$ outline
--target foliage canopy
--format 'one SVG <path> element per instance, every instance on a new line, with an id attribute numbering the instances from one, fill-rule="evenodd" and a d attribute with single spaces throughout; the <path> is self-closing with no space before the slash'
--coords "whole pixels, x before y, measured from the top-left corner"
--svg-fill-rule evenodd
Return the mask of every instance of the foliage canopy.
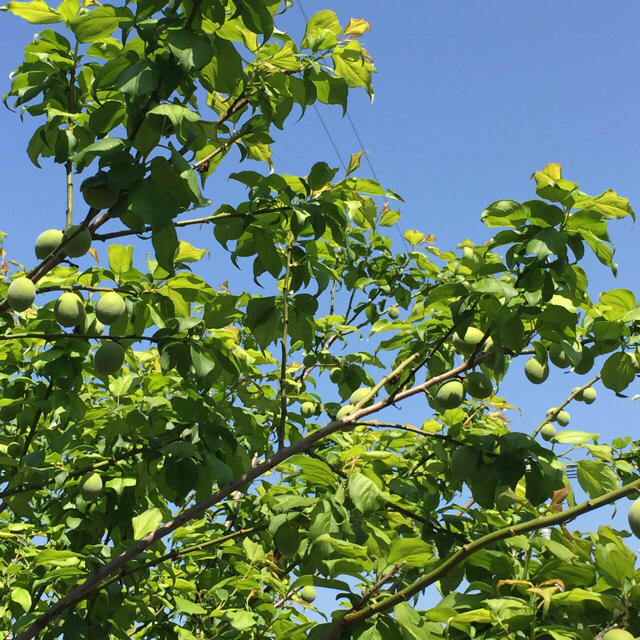
<path id="1" fill-rule="evenodd" d="M 317 103 L 346 107 L 350 90 L 362 88 L 372 95 L 373 61 L 360 40 L 370 26 L 360 18 L 341 26 L 330 9 L 312 16 L 300 44 L 275 27 L 289 0 L 143 0 L 116 5 L 64 0 L 55 8 L 42 0 L 10 1 L 3 10 L 46 28 L 27 45 L 4 102 L 38 119 L 26 152 L 37 167 L 45 159 L 65 167 L 67 208 L 55 223 L 67 233 L 42 229 L 33 266 L 3 263 L 0 285 L 0 420 L 0 629 L 16 638 L 317 639 L 541 638 L 590 640 L 606 629 L 621 627 L 640 635 L 640 577 L 623 532 L 605 526 L 586 534 L 566 527 L 576 516 L 638 493 L 639 443 L 626 437 L 602 444 L 596 434 L 562 428 L 542 442 L 537 434 L 598 381 L 613 394 L 623 394 L 637 376 L 640 308 L 632 291 L 616 288 L 591 299 L 583 259 L 587 251 L 616 273 L 608 222 L 634 214 L 628 201 L 611 190 L 592 197 L 564 178 L 557 163 L 534 173 L 537 198 L 523 202 L 496 200 L 481 215 L 496 235 L 481 247 L 466 239 L 454 250 L 440 250 L 420 231 L 406 232 L 407 251 L 396 252 L 384 231 L 400 218 L 388 203 L 399 196 L 358 172 L 362 153 L 354 154 L 344 175 L 320 160 L 302 176 L 278 174 L 272 162 L 273 133 Z M 532 358 L 537 383 L 547 367 L 571 367 L 573 389 L 529 434 L 511 431 L 499 385 Z M 228 176 L 247 188 L 244 202 L 211 202 L 213 176 L 232 149 L 265 164 L 265 171 L 241 170 Z M 240 266 L 239 279 L 222 285 L 208 283 L 201 261 L 208 256 Z M 400 415 L 411 396 L 421 399 L 425 419 L 415 426 Z M 134 248 L 121 240 L 134 235 L 151 242 L 152 258 L 134 260 Z M 416 607 L 415 597 L 436 584 L 443 599 L 424 611 Z M 318 609 L 313 586 L 338 599 L 335 612 Z M 180 230 L 200 224 L 202 249 L 180 240 Z M 573 474 L 590 501 L 575 503 Z M 251 294 L 243 281 L 249 271 L 261 292 Z M 6 300 L 11 283 L 20 282 L 21 295 Z"/>

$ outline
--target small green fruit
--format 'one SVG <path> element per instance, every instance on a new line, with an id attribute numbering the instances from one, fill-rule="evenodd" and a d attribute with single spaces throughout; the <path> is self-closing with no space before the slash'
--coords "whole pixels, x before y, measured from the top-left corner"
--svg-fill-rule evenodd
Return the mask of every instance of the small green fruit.
<path id="1" fill-rule="evenodd" d="M 630 633 L 625 630 L 621 629 L 613 629 L 604 634 L 601 640 L 635 640 L 634 636 Z"/>
<path id="2" fill-rule="evenodd" d="M 35 285 L 29 278 L 23 277 L 19 277 L 12 281 L 7 290 L 7 301 L 12 310 L 19 312 L 26 310 L 32 305 L 35 299 L 36 291 Z"/>
<path id="3" fill-rule="evenodd" d="M 83 196 L 87 204 L 91 207 L 98 209 L 107 209 L 113 206 L 118 200 L 118 194 L 112 191 L 108 187 L 108 178 L 106 173 L 102 172 L 98 172 L 95 176 L 90 177 L 83 181 L 80 188 Z"/>
<path id="4" fill-rule="evenodd" d="M 547 379 L 549 372 L 548 365 L 545 363 L 541 363 L 537 358 L 533 357 L 526 362 L 524 370 L 525 374 L 529 381 L 535 384 L 539 384 L 543 382 Z"/>
<path id="5" fill-rule="evenodd" d="M 309 353 L 304 356 L 303 361 L 303 365 L 305 368 L 309 368 L 315 365 L 317 360 L 316 355 L 312 353 Z"/>
<path id="6" fill-rule="evenodd" d="M 116 292 L 109 292 L 102 295 L 96 304 L 95 310 L 96 316 L 100 322 L 106 325 L 114 324 L 124 313 L 126 309 L 125 303 L 122 297 Z"/>
<path id="7" fill-rule="evenodd" d="M 121 368 L 124 362 L 125 350 L 121 345 L 113 341 L 109 341 L 102 344 L 95 353 L 94 360 L 94 365 L 97 373 L 103 376 L 107 376 L 115 373 Z"/>
<path id="8" fill-rule="evenodd" d="M 549 350 L 549 358 L 552 363 L 556 366 L 560 368 L 566 368 L 571 365 L 571 363 L 567 355 L 560 345 L 552 344 Z"/>
<path id="9" fill-rule="evenodd" d="M 479 399 L 485 399 L 492 395 L 493 391 L 493 387 L 491 379 L 485 374 L 481 372 L 472 372 L 467 375 L 464 381 L 464 387 L 467 393 L 474 398 Z"/>
<path id="10" fill-rule="evenodd" d="M 399 309 L 395 306 L 393 306 L 389 308 L 388 313 L 389 317 L 393 320 L 397 319 L 399 317 L 400 313 Z"/>
<path id="11" fill-rule="evenodd" d="M 22 456 L 23 447 L 17 442 L 11 442 L 7 447 L 7 453 L 6 451 L 7 456 L 12 457 L 18 459 Z"/>
<path id="12" fill-rule="evenodd" d="M 640 497 L 634 501 L 629 510 L 628 515 L 628 519 L 629 525 L 633 534 L 638 538 L 640 538 Z"/>
<path id="13" fill-rule="evenodd" d="M 331 369 L 330 374 L 330 379 L 333 383 L 338 384 L 342 381 L 343 377 L 343 371 L 339 368 L 335 368 Z"/>
<path id="14" fill-rule="evenodd" d="M 336 420 L 341 420 L 354 411 L 355 407 L 355 406 L 351 404 L 347 404 L 340 408 L 336 415 Z"/>
<path id="15" fill-rule="evenodd" d="M 314 402 L 308 401 L 301 404 L 300 408 L 300 412 L 303 417 L 310 417 L 314 415 L 316 411 L 316 406 Z"/>
<path id="16" fill-rule="evenodd" d="M 484 336 L 484 332 L 478 328 L 472 327 L 468 327 L 462 335 L 457 332 L 453 334 L 452 341 L 457 351 L 466 355 L 471 354 L 477 345 L 482 339 Z"/>
<path id="17" fill-rule="evenodd" d="M 351 395 L 349 399 L 350 404 L 356 405 L 363 401 L 371 392 L 371 387 L 363 387 L 354 391 Z"/>
<path id="18" fill-rule="evenodd" d="M 558 409 L 557 407 L 552 407 L 547 410 L 546 414 L 546 418 L 549 419 L 555 419 Z"/>
<path id="19" fill-rule="evenodd" d="M 301 599 L 308 603 L 312 603 L 316 597 L 316 591 L 314 587 L 310 585 L 303 587 L 299 593 Z"/>
<path id="20" fill-rule="evenodd" d="M 551 424 L 547 423 L 542 428 L 540 433 L 543 440 L 548 441 L 552 440 L 556 436 L 556 431 L 555 427 Z"/>
<path id="21" fill-rule="evenodd" d="M 92 238 L 91 233 L 88 229 L 84 228 L 75 235 L 79 228 L 79 225 L 73 225 L 63 232 L 65 237 L 73 237 L 64 247 L 64 251 L 68 257 L 76 258 L 84 256 L 89 250 L 91 246 Z"/>
<path id="22" fill-rule="evenodd" d="M 38 259 L 42 260 L 54 252 L 63 240 L 63 232 L 57 229 L 50 229 L 41 233 L 36 240 L 35 247 L 35 254 Z"/>
<path id="23" fill-rule="evenodd" d="M 564 410 L 562 410 L 557 413 L 556 419 L 555 419 L 558 424 L 563 427 L 568 425 L 570 421 L 570 413 Z"/>
<path id="24" fill-rule="evenodd" d="M 300 536 L 298 531 L 294 526 L 287 522 L 278 528 L 274 536 L 274 543 L 277 550 L 284 556 L 289 557 L 294 556 L 300 546 Z"/>
<path id="25" fill-rule="evenodd" d="M 596 390 L 592 387 L 587 387 L 589 388 L 584 389 L 581 395 L 581 400 L 588 404 L 592 404 L 596 399 L 597 394 Z"/>
<path id="26" fill-rule="evenodd" d="M 54 309 L 55 316 L 60 325 L 64 327 L 74 327 L 80 324 L 84 320 L 85 312 L 83 301 L 77 294 L 70 292 L 64 292 L 56 302 Z"/>
<path id="27" fill-rule="evenodd" d="M 441 384 L 435 394 L 435 400 L 440 407 L 444 409 L 452 409 L 458 407 L 463 401 L 465 396 L 465 392 L 463 384 L 460 380 L 455 379 L 453 380 L 448 380 Z"/>
<path id="28" fill-rule="evenodd" d="M 97 473 L 93 473 L 87 476 L 82 482 L 80 488 L 80 492 L 83 498 L 88 501 L 92 501 L 98 498 L 103 488 L 102 478 Z"/>

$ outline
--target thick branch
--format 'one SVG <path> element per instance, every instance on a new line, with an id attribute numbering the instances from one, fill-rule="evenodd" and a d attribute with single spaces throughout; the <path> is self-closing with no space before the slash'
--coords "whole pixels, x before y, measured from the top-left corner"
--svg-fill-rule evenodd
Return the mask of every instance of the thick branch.
<path id="1" fill-rule="evenodd" d="M 101 582 L 121 569 L 126 564 L 153 544 L 189 521 L 195 518 L 236 491 L 242 490 L 245 486 L 273 469 L 292 456 L 307 450 L 314 444 L 365 416 L 375 413 L 395 402 L 422 392 L 429 388 L 474 366 L 474 361 L 467 361 L 445 373 L 434 377 L 417 386 L 399 393 L 394 398 L 388 397 L 368 407 L 358 409 L 342 420 L 337 420 L 287 447 L 283 447 L 273 456 L 212 494 L 206 499 L 199 502 L 132 545 L 125 551 L 108 563 L 95 571 L 81 584 L 73 589 L 17 636 L 15 640 L 28 640 L 44 629 L 64 611 L 83 599 L 91 592 L 98 588 Z M 399 375 L 410 360 L 409 359 L 389 375 Z"/>
<path id="2" fill-rule="evenodd" d="M 475 552 L 501 540 L 538 529 L 568 522 L 583 514 L 614 502 L 621 498 L 630 494 L 640 492 L 640 478 L 602 496 L 585 502 L 570 509 L 501 529 L 488 534 L 464 546 L 443 562 L 440 566 L 424 575 L 412 584 L 381 602 L 370 606 L 358 612 L 349 612 L 343 616 L 322 636 L 321 640 L 329 640 L 348 626 L 358 621 L 388 610 L 397 604 L 407 600 L 427 587 L 444 577 L 464 560 Z"/>

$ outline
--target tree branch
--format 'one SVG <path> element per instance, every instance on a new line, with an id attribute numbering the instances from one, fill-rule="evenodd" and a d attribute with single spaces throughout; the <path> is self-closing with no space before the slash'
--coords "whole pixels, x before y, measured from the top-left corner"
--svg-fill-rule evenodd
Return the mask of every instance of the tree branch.
<path id="1" fill-rule="evenodd" d="M 370 606 L 358 612 L 348 612 L 338 619 L 326 633 L 322 636 L 321 640 L 329 640 L 350 625 L 358 621 L 388 610 L 397 604 L 407 600 L 427 587 L 444 577 L 464 560 L 475 552 L 501 540 L 537 529 L 567 522 L 574 519 L 578 516 L 616 501 L 624 496 L 634 493 L 640 493 L 640 478 L 598 498 L 592 499 L 564 511 L 500 529 L 490 533 L 464 546 L 447 559 L 437 568 L 427 573 L 412 584 L 381 602 Z"/>
<path id="2" fill-rule="evenodd" d="M 394 399 L 388 397 L 368 407 L 358 409 L 343 419 L 335 421 L 291 445 L 282 448 L 274 455 L 196 504 L 136 542 L 118 556 L 89 575 L 84 582 L 74 588 L 64 597 L 51 607 L 15 638 L 18 640 L 28 640 L 34 637 L 62 613 L 96 589 L 104 579 L 118 571 L 131 560 L 153 544 L 187 522 L 197 517 L 208 509 L 276 467 L 282 462 L 296 454 L 306 451 L 314 444 L 365 416 L 375 413 L 397 401 L 423 392 L 430 387 L 458 374 L 473 366 L 474 362 L 466 361 L 446 372 L 410 389 L 398 393 Z M 389 375 L 399 375 L 411 360 L 407 360 Z"/>

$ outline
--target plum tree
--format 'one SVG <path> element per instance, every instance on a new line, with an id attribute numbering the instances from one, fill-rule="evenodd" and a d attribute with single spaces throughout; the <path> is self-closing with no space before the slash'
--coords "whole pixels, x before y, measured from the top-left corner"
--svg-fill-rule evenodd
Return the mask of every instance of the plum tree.
<path id="1" fill-rule="evenodd" d="M 479 213 L 485 236 L 442 249 L 418 229 L 405 231 L 406 249 L 393 241 L 397 194 L 362 171 L 359 151 L 339 170 L 322 160 L 282 173 L 274 147 L 281 131 L 322 104 L 346 110 L 354 90 L 372 94 L 375 69 L 363 42 L 370 26 L 362 18 L 343 23 L 329 8 L 310 16 L 300 40 L 287 33 L 286 0 L 87 3 L 38 1 L 6 3 L 4 12 L 42 26 L 11 78 L 5 102 L 26 116 L 38 116 L 27 157 L 48 172 L 46 161 L 63 168 L 46 215 L 27 226 L 67 228 L 61 243 L 48 230 L 33 264 L 23 266 L 17 241 L 0 279 L 0 637 L 49 638 L 384 640 L 395 638 L 590 638 L 621 625 L 640 636 L 635 554 L 624 532 L 605 523 L 589 533 L 577 517 L 638 495 L 640 440 L 621 434 L 610 443 L 590 432 L 601 426 L 584 411 L 585 431 L 554 432 L 539 408 L 520 419 L 522 367 L 528 379 L 553 393 L 558 425 L 579 390 L 602 384 L 601 401 L 620 402 L 637 387 L 638 296 L 627 288 L 593 291 L 602 270 L 616 271 L 611 228 L 634 216 L 630 203 L 611 189 L 592 196 L 552 163 L 534 172 L 530 199 L 498 199 Z M 563 352 L 575 366 L 548 374 Z M 639 534 L 640 507 L 632 504 L 629 527 Z M 218 186 L 228 178 L 237 186 L 225 202 Z M 252 165 L 231 166 L 232 150 Z M 498 184 L 494 189 L 512 194 L 517 185 Z M 73 261 L 90 250 L 96 262 Z"/>

